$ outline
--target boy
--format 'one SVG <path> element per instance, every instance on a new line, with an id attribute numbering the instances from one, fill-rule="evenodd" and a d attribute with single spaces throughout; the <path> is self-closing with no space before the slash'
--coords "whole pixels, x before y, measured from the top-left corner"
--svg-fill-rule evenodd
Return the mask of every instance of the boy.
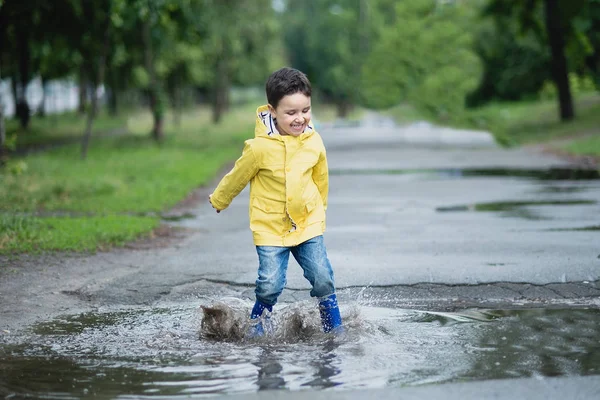
<path id="1" fill-rule="evenodd" d="M 247 140 L 242 154 L 231 171 L 223 178 L 208 200 L 218 213 L 228 207 L 232 201 L 250 181 L 250 203 L 249 210 L 250 224 L 259 259 L 258 277 L 255 290 L 256 300 L 250 318 L 255 320 L 250 329 L 249 336 L 260 336 L 265 333 L 261 318 L 265 309 L 271 312 L 286 283 L 286 274 L 290 251 L 303 269 L 305 278 L 310 282 L 312 289 L 310 295 L 319 299 L 319 309 L 324 332 L 340 332 L 343 328 L 335 292 L 333 271 L 327 255 L 323 239 L 328 193 L 328 170 L 325 148 L 320 136 L 310 124 L 311 116 L 311 85 L 307 77 L 300 71 L 290 68 L 283 68 L 271 74 L 266 83 L 267 104 L 258 108 L 254 139 Z"/>

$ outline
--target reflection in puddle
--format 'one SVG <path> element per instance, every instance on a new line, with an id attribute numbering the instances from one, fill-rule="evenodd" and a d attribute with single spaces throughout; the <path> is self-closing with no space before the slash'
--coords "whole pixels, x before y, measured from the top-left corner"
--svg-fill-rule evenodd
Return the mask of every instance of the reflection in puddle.
<path id="1" fill-rule="evenodd" d="M 272 337 L 259 340 L 224 340 L 204 338 L 200 331 L 200 313 L 196 307 L 150 308 L 75 315 L 39 325 L 26 336 L 3 336 L 0 348 L 0 394 L 22 393 L 41 394 L 59 398 L 97 394 L 106 397 L 131 396 L 184 396 L 217 393 L 253 392 L 265 389 L 300 390 L 305 387 L 350 389 L 413 385 L 461 380 L 543 376 L 600 374 L 600 309 L 465 310 L 454 313 L 370 307 L 352 304 L 342 309 L 347 328 L 345 335 L 334 337 L 309 329 L 320 324 L 312 302 L 303 302 L 279 307 L 273 315 L 279 330 Z M 252 305 L 231 302 L 233 313 L 247 313 Z"/>
<path id="2" fill-rule="evenodd" d="M 435 208 L 437 212 L 465 212 L 469 211 L 486 212 L 501 212 L 508 217 L 515 217 L 532 220 L 541 220 L 549 218 L 541 216 L 532 209 L 527 207 L 554 206 L 591 205 L 598 204 L 592 200 L 555 200 L 553 201 L 508 201 L 500 202 L 478 203 L 463 205 L 439 207 Z"/>
<path id="3" fill-rule="evenodd" d="M 588 189 L 584 186 L 558 186 L 548 185 L 550 186 L 545 186 L 537 190 L 538 193 L 551 194 L 567 194 L 583 192 Z"/>
<path id="4" fill-rule="evenodd" d="M 447 168 L 443 169 L 330 169 L 330 175 L 393 175 L 410 174 L 429 175 L 433 176 L 454 178 L 475 177 L 508 177 L 532 179 L 545 181 L 552 180 L 596 180 L 600 179 L 600 171 L 595 169 L 576 169 L 566 168 L 532 169 L 494 168 Z"/>
<path id="5" fill-rule="evenodd" d="M 190 212 L 184 212 L 186 213 L 174 214 L 165 214 L 161 215 L 161 219 L 165 221 L 170 221 L 174 222 L 181 221 L 183 220 L 196 218 L 196 215 Z"/>
<path id="6" fill-rule="evenodd" d="M 597 225 L 593 226 L 588 226 L 576 228 L 552 228 L 546 230 L 548 231 L 558 232 L 563 231 L 600 231 L 600 225 Z"/>

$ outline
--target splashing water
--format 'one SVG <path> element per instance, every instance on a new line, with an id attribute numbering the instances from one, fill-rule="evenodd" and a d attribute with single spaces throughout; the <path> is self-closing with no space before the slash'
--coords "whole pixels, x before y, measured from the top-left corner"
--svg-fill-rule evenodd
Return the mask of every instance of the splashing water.
<path id="1" fill-rule="evenodd" d="M 202 317 L 200 332 L 200 338 L 209 340 L 238 341 L 259 341 L 265 343 L 290 343 L 300 341 L 320 340 L 331 336 L 323 333 L 319 312 L 316 303 L 312 301 L 307 301 L 278 306 L 276 312 L 270 313 L 266 311 L 261 320 L 267 327 L 265 336 L 257 338 L 249 338 L 247 334 L 251 325 L 258 321 L 249 319 L 252 304 L 236 298 L 226 298 L 214 302 L 209 305 L 201 305 Z M 358 308 L 350 307 L 345 310 L 344 325 L 352 329 L 358 328 L 361 324 Z"/>
<path id="2" fill-rule="evenodd" d="M 256 339 L 245 338 L 244 334 L 252 304 L 242 299 L 225 298 L 216 300 L 209 299 L 199 304 L 171 304 L 158 308 L 144 307 L 71 315 L 38 325 L 25 334 L 0 336 L 0 395 L 29 393 L 34 397 L 70 398 L 93 394 L 111 398 L 127 395 L 137 397 L 166 396 L 170 398 L 222 393 L 247 393 L 265 389 L 299 390 L 332 388 L 345 390 L 427 384 L 460 380 L 512 378 L 516 377 L 600 374 L 600 346 L 597 339 L 600 335 L 600 312 L 597 308 L 579 309 L 481 310 L 471 309 L 454 312 L 424 311 L 386 308 L 354 302 L 343 302 L 341 307 L 346 333 L 340 336 L 322 333 L 317 304 L 309 301 L 277 305 L 271 316 L 273 330 L 270 335 Z M 216 310 L 210 322 L 205 319 L 207 309 Z"/>

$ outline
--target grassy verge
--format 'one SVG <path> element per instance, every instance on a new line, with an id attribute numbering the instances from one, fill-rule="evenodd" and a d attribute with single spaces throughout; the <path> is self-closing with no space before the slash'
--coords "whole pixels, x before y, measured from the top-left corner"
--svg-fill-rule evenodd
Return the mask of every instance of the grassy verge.
<path id="1" fill-rule="evenodd" d="M 511 145 L 518 145 L 536 143 L 544 143 L 559 139 L 572 139 L 597 133 L 600 126 L 600 95 L 595 93 L 578 96 L 575 101 L 576 118 L 569 122 L 561 122 L 558 115 L 557 104 L 555 100 L 501 104 L 494 104 L 474 110 L 470 110 L 465 117 L 465 125 L 490 130 L 496 137 L 500 143 Z"/>
<path id="2" fill-rule="evenodd" d="M 94 251 L 108 245 L 122 245 L 152 230 L 158 226 L 157 218 L 145 217 L 117 216 L 113 215 L 90 217 L 60 218 L 56 217 L 44 218 L 36 218 L 6 215 L 0 218 L 0 232 L 0 247 L 3 253 L 20 252 L 35 252 L 51 250 L 80 251 Z"/>
<path id="3" fill-rule="evenodd" d="M 51 114 L 44 117 L 33 116 L 26 130 L 21 128 L 19 122 L 15 119 L 7 120 L 6 132 L 9 138 L 16 138 L 16 149 L 23 149 L 31 147 L 41 146 L 63 142 L 71 140 L 76 140 L 82 136 L 85 128 L 87 116 L 74 111 L 61 114 Z M 94 131 L 96 136 L 108 133 L 126 129 L 128 121 L 128 115 L 124 114 L 116 116 L 112 116 L 104 112 L 100 112 L 94 123 Z"/>
<path id="4" fill-rule="evenodd" d="M 153 142 L 148 135 L 152 123 L 151 116 L 144 113 L 128 118 L 129 132 L 125 135 L 92 140 L 87 161 L 80 160 L 79 145 L 68 145 L 20 159 L 13 159 L 0 173 L 0 249 L 0 253 L 12 253 L 56 250 L 87 251 L 121 244 L 152 231 L 160 222 L 159 217 L 139 216 L 144 213 L 159 212 L 173 206 L 195 188 L 210 180 L 221 167 L 240 153 L 243 139 L 253 136 L 254 109 L 254 105 L 232 111 L 219 126 L 210 122 L 211 115 L 208 109 L 194 110 L 183 115 L 180 126 L 166 126 L 166 141 L 159 145 Z M 11 164 L 24 163 L 26 168 L 11 168 Z M 70 213 L 89 217 L 60 217 Z M 15 170 L 23 171 L 19 174 L 11 173 Z M 41 212 L 49 218 L 37 216 Z"/>
<path id="5" fill-rule="evenodd" d="M 572 140 L 567 144 L 561 147 L 566 151 L 572 154 L 583 155 L 589 155 L 600 159 L 600 131 L 596 136 L 592 136 L 584 138 Z"/>
<path id="6" fill-rule="evenodd" d="M 580 94 L 575 100 L 576 117 L 573 121 L 564 123 L 559 120 L 556 100 L 549 100 L 529 102 L 505 103 L 495 103 L 480 108 L 468 110 L 464 115 L 459 117 L 451 125 L 462 128 L 485 130 L 492 132 L 499 143 L 507 146 L 549 142 L 559 139 L 580 144 L 572 146 L 568 143 L 564 145 L 566 150 L 578 154 L 597 154 L 598 147 L 593 147 L 596 142 L 592 139 L 582 139 L 587 137 L 600 134 L 600 94 L 596 93 Z M 425 118 L 409 106 L 403 105 L 390 110 L 391 115 L 399 122 L 407 122 Z"/>

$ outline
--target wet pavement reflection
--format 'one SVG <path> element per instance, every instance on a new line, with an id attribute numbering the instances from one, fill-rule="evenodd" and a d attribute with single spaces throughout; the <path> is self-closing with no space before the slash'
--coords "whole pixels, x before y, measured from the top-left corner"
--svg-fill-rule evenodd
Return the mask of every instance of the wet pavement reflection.
<path id="1" fill-rule="evenodd" d="M 438 168 L 436 169 L 331 169 L 330 175 L 389 175 L 416 174 L 424 176 L 456 178 L 475 177 L 487 177 L 518 178 L 531 179 L 543 181 L 567 181 L 590 180 L 600 180 L 600 170 L 596 169 L 574 168 L 554 168 L 534 169 L 512 168 Z"/>
<path id="2" fill-rule="evenodd" d="M 470 380 L 541 376 L 595 375 L 600 373 L 600 310 L 596 308 L 499 310 L 470 309 L 453 312 L 423 311 L 377 307 L 372 298 L 369 306 L 348 302 L 342 310 L 347 327 L 345 335 L 331 337 L 318 331 L 318 314 L 310 301 L 279 306 L 273 316 L 276 327 L 272 337 L 257 340 L 208 338 L 201 330 L 201 313 L 197 305 L 117 310 L 68 316 L 38 325 L 26 334 L 0 336 L 0 395 L 7 396 L 15 393 L 67 398 L 98 394 L 105 396 L 184 396 L 214 393 L 235 393 L 265 390 L 340 389 L 375 388 Z M 252 304 L 237 299 L 219 303 L 231 309 L 228 318 L 244 319 Z"/>

